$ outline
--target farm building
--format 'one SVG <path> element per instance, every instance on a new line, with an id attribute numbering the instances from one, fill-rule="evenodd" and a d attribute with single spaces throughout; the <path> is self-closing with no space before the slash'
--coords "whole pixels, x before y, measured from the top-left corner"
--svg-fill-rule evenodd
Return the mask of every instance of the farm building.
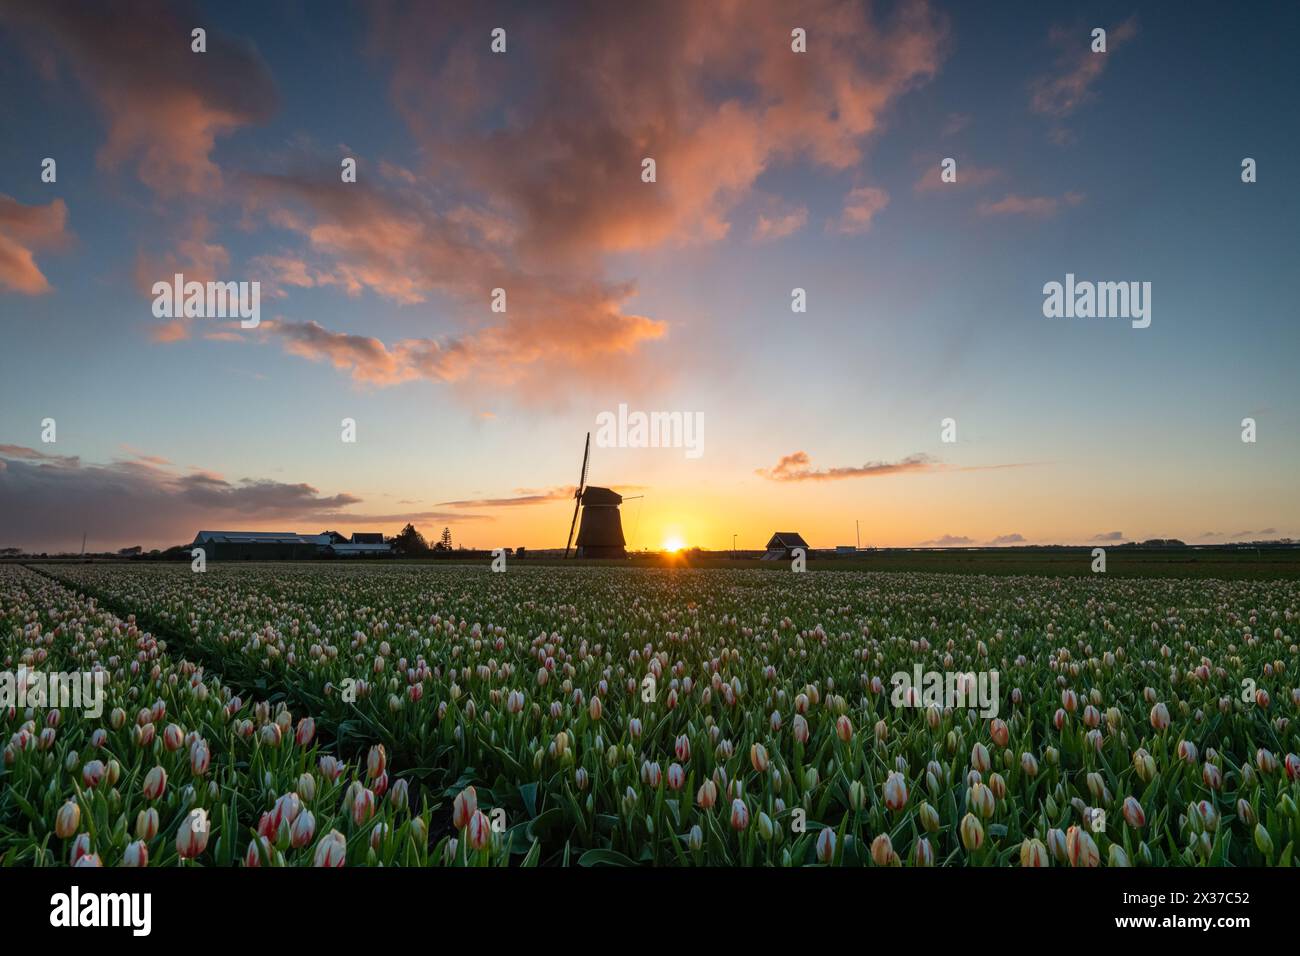
<path id="1" fill-rule="evenodd" d="M 761 560 L 788 560 L 793 558 L 793 548 L 803 548 L 805 556 L 810 556 L 811 550 L 800 534 L 793 532 L 775 532 L 765 547 L 768 549 Z"/>
<path id="2" fill-rule="evenodd" d="M 199 531 L 191 547 L 205 550 L 206 560 L 300 560 L 316 558 L 378 556 L 391 554 L 391 545 L 384 542 L 382 533 L 356 533 L 349 539 L 333 530 L 313 535 L 283 532 Z"/>
<path id="3" fill-rule="evenodd" d="M 338 557 L 369 557 L 390 555 L 392 551 L 392 545 L 384 542 L 382 532 L 355 532 L 350 541 L 345 540 L 332 543 L 329 548 L 329 552 Z"/>
<path id="4" fill-rule="evenodd" d="M 329 534 L 309 535 L 287 532 L 199 531 L 190 547 L 204 550 L 207 561 L 230 560 L 297 560 L 321 557 L 331 543 Z"/>

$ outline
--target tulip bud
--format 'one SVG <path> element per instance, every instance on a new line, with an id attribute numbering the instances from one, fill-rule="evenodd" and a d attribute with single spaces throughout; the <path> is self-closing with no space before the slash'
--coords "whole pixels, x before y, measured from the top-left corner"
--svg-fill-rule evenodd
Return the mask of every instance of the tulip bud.
<path id="1" fill-rule="evenodd" d="M 984 840 L 984 831 L 981 823 L 973 814 L 968 812 L 960 822 L 960 835 L 963 846 L 969 851 L 973 851 L 979 848 Z"/>
<path id="2" fill-rule="evenodd" d="M 472 785 L 462 791 L 455 797 L 453 808 L 453 824 L 458 829 L 464 829 L 468 824 L 471 818 L 478 809 L 476 791 Z"/>
<path id="3" fill-rule="evenodd" d="M 142 840 L 137 840 L 128 844 L 124 851 L 122 867 L 139 868 L 148 867 L 148 852 L 147 845 Z"/>
<path id="4" fill-rule="evenodd" d="M 1051 864 L 1047 847 L 1040 840 L 1033 838 L 1022 842 L 1020 852 L 1021 867 L 1032 868 L 1046 867 Z"/>
<path id="5" fill-rule="evenodd" d="M 55 833 L 59 838 L 66 839 L 74 835 L 77 831 L 80 822 L 81 812 L 79 804 L 74 800 L 70 799 L 61 806 L 56 816 Z"/>
<path id="6" fill-rule="evenodd" d="M 837 837 L 835 831 L 829 827 L 823 827 L 819 833 L 816 842 L 816 851 L 817 859 L 822 863 L 828 865 L 833 863 L 836 850 Z"/>
<path id="7" fill-rule="evenodd" d="M 896 772 L 890 772 L 882 788 L 882 793 L 885 804 L 891 810 L 895 812 L 901 811 L 906 805 L 908 800 L 908 789 L 903 774 Z"/>
<path id="8" fill-rule="evenodd" d="M 687 844 L 689 849 L 693 852 L 697 852 L 702 848 L 703 836 L 701 828 L 695 824 L 688 833 Z"/>
<path id="9" fill-rule="evenodd" d="M 1123 802 L 1122 813 L 1124 819 L 1133 829 L 1141 829 L 1146 823 L 1144 811 L 1139 801 L 1134 796 L 1127 796 Z"/>
<path id="10" fill-rule="evenodd" d="M 750 815 L 747 805 L 740 799 L 734 799 L 731 806 L 730 823 L 733 829 L 738 831 L 742 831 L 746 829 L 749 823 Z"/>
<path id="11" fill-rule="evenodd" d="M 1262 823 L 1257 823 L 1254 830 L 1254 841 L 1256 846 L 1266 859 L 1271 860 L 1273 849 L 1273 843 L 1269 833 Z"/>
<path id="12" fill-rule="evenodd" d="M 920 805 L 919 812 L 920 820 L 924 829 L 928 832 L 932 833 L 937 832 L 940 826 L 940 818 L 938 812 L 928 802 L 924 802 Z"/>
<path id="13" fill-rule="evenodd" d="M 477 852 L 487 846 L 491 837 L 491 825 L 488 817 L 482 811 L 476 810 L 471 816 L 466 829 L 466 838 L 469 847 Z"/>
<path id="14" fill-rule="evenodd" d="M 157 834 L 160 824 L 158 811 L 152 807 L 138 812 L 136 820 L 135 833 L 138 838 L 147 842 L 152 841 Z"/>
<path id="15" fill-rule="evenodd" d="M 165 770 L 160 766 L 155 766 L 147 774 L 142 787 L 143 794 L 147 800 L 157 800 L 165 793 L 167 778 Z"/>
<path id="16" fill-rule="evenodd" d="M 317 867 L 325 867 L 334 868 L 344 866 L 346 859 L 347 842 L 343 834 L 336 830 L 331 830 L 318 843 L 314 854 L 313 865 Z"/>
<path id="17" fill-rule="evenodd" d="M 207 845 L 210 832 L 207 811 L 201 808 L 196 808 L 188 813 L 179 827 L 175 842 L 178 855 L 183 859 L 191 859 L 202 853 Z"/>
<path id="18" fill-rule="evenodd" d="M 870 854 L 874 863 L 880 867 L 897 865 L 899 859 L 892 846 L 892 842 L 887 834 L 880 834 L 873 841 L 870 848 Z"/>

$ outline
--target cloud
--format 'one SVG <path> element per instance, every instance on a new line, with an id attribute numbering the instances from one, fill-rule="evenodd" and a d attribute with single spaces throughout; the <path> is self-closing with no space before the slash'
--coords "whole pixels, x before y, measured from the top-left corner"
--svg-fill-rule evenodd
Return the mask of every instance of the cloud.
<path id="1" fill-rule="evenodd" d="M 983 201 L 977 207 L 977 213 L 986 216 L 1009 216 L 1020 215 L 1043 218 L 1047 218 L 1055 215 L 1064 208 L 1080 205 L 1085 196 L 1077 192 L 1067 192 L 1060 197 L 1044 196 L 1033 197 L 1009 194 L 999 201 Z"/>
<path id="2" fill-rule="evenodd" d="M 1117 48 L 1128 43 L 1137 33 L 1136 17 L 1131 17 L 1118 26 L 1107 30 L 1107 53 L 1092 53 L 1091 29 L 1055 27 L 1049 32 L 1049 41 L 1061 50 L 1053 72 L 1035 78 L 1030 84 L 1030 107 L 1033 112 L 1051 118 L 1054 124 L 1050 135 L 1055 142 L 1064 142 L 1070 134 L 1059 122 L 1096 96 L 1091 89 L 1105 70 L 1108 60 Z"/>
<path id="3" fill-rule="evenodd" d="M 806 224 L 808 217 L 808 208 L 803 205 L 785 205 L 777 202 L 770 205 L 768 209 L 758 214 L 753 233 L 753 239 L 759 242 L 775 240 L 786 237 L 798 231 Z"/>
<path id="4" fill-rule="evenodd" d="M 941 167 L 936 163 L 929 163 L 925 171 L 913 186 L 914 191 L 917 195 L 967 188 L 980 188 L 1001 177 L 1002 170 L 991 167 L 981 167 L 970 163 L 958 162 L 956 172 L 956 180 L 952 182 L 944 182 L 941 177 Z"/>
<path id="5" fill-rule="evenodd" d="M 758 469 L 755 473 L 769 480 L 786 482 L 797 481 L 830 481 L 913 472 L 933 471 L 938 462 L 927 454 L 914 454 L 894 463 L 884 462 L 869 462 L 861 466 L 838 467 L 818 470 L 812 469 L 810 456 L 806 452 L 798 451 L 781 458 L 775 467 L 768 469 Z"/>
<path id="6" fill-rule="evenodd" d="M 440 502 L 437 507 L 472 508 L 492 508 L 526 506 L 549 503 L 557 501 L 573 501 L 575 487 L 569 486 L 536 491 L 520 489 L 515 497 L 476 499 Z"/>
<path id="7" fill-rule="evenodd" d="M 801 159 L 838 172 L 858 166 L 868 137 L 880 129 L 887 111 L 906 91 L 934 76 L 945 49 L 946 25 L 924 2 L 902 3 L 888 19 L 873 20 L 865 5 L 816 0 L 800 9 L 799 22 L 815 40 L 815 51 L 803 56 L 790 51 L 790 13 L 780 0 L 711 4 L 682 0 L 631 6 L 584 0 L 557 9 L 517 10 L 510 35 L 528 37 L 526 74 L 500 58 L 489 65 L 483 56 L 482 20 L 458 4 L 390 3 L 378 6 L 371 43 L 376 56 L 393 65 L 391 88 L 395 101 L 440 178 L 458 178 L 475 191 L 495 198 L 519 228 L 519 252 L 527 259 L 582 261 L 595 254 L 719 240 L 730 232 L 730 214 L 766 170 Z M 641 182 L 641 162 L 648 155 L 656 160 L 657 182 Z"/>
<path id="8" fill-rule="evenodd" d="M 249 477 L 234 481 L 203 470 L 184 471 L 162 464 L 162 459 L 130 450 L 134 458 L 101 464 L 82 463 L 77 457 L 51 455 L 36 449 L 7 444 L 0 447 L 0 525 L 8 542 L 37 550 L 79 549 L 83 532 L 88 535 L 92 550 L 146 543 L 167 546 L 190 541 L 199 528 L 235 527 L 245 529 L 304 530 L 309 534 L 331 525 L 399 524 L 409 520 L 450 520 L 453 515 L 434 511 L 411 514 L 370 514 L 346 510 L 362 500 L 350 493 L 322 494 L 312 485 Z M 455 520 L 481 520 L 483 516 L 456 513 Z"/>
<path id="9" fill-rule="evenodd" d="M 946 534 L 939 538 L 920 542 L 920 547 L 947 547 L 966 546 L 974 543 L 973 539 L 965 536 L 955 536 Z"/>
<path id="10" fill-rule="evenodd" d="M 207 53 L 191 52 L 191 27 L 207 19 L 160 0 L 123 0 L 109 4 L 76 1 L 55 3 L 0 3 L 0 20 L 18 31 L 37 60 L 66 63 L 105 116 L 109 134 L 97 157 L 102 165 L 111 169 L 133 161 L 139 179 L 162 197 L 209 195 L 222 186 L 222 174 L 210 157 L 218 137 L 269 118 L 276 108 L 277 94 L 267 66 L 251 44 L 225 36 L 208 25 Z"/>
<path id="11" fill-rule="evenodd" d="M 1026 541 L 1023 535 L 1016 533 L 1011 533 L 998 536 L 993 539 L 988 543 L 991 545 L 999 545 L 1021 543 Z"/>
<path id="12" fill-rule="evenodd" d="M 885 208 L 889 202 L 889 195 L 885 190 L 875 187 L 866 186 L 853 189 L 845 198 L 843 208 L 834 230 L 843 235 L 851 235 L 860 234 L 868 230 L 875 215 Z"/>
<path id="13" fill-rule="evenodd" d="M 859 466 L 836 467 L 827 469 L 812 469 L 810 456 L 805 451 L 797 451 L 782 457 L 772 469 L 756 469 L 756 474 L 769 480 L 785 482 L 800 481 L 831 481 L 906 473 L 960 472 L 999 470 L 1026 467 L 1027 463 L 1014 463 L 956 466 L 946 464 L 925 453 L 910 455 L 896 462 L 869 462 Z"/>
<path id="14" fill-rule="evenodd" d="M 1112 532 L 1101 533 L 1093 536 L 1091 540 L 1096 542 L 1117 541 L 1122 541 L 1124 537 L 1123 533 L 1119 531 L 1110 531 Z"/>
<path id="15" fill-rule="evenodd" d="M 26 295 L 40 295 L 50 292 L 52 287 L 35 262 L 33 251 L 44 249 L 62 249 L 71 241 L 71 234 L 66 231 L 67 207 L 62 199 L 56 199 L 45 205 L 24 205 L 6 194 L 0 194 L 0 287 Z"/>

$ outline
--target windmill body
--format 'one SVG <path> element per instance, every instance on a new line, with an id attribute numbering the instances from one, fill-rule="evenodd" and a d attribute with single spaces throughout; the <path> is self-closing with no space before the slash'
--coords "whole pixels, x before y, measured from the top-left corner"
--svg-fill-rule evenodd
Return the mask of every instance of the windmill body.
<path id="1" fill-rule="evenodd" d="M 625 541 L 623 533 L 619 508 L 623 500 L 619 494 L 607 488 L 591 486 L 585 489 L 581 501 L 582 509 L 577 541 L 577 556 L 581 558 L 626 558 Z"/>
<path id="2" fill-rule="evenodd" d="M 626 544 L 622 529 L 619 508 L 624 498 L 609 488 L 585 486 L 590 448 L 590 434 L 588 432 L 579 483 L 574 493 L 575 507 L 564 554 L 567 559 L 572 548 L 575 525 L 578 531 L 576 556 L 580 558 L 626 558 Z M 581 524 L 577 523 L 581 511 Z"/>

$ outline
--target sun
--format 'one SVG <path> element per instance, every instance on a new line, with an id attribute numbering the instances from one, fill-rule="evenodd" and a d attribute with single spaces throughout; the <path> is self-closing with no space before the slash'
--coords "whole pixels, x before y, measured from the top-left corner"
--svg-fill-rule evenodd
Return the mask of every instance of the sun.
<path id="1" fill-rule="evenodd" d="M 663 549 L 668 552 L 677 552 L 682 550 L 685 546 L 684 542 L 675 535 L 666 539 L 663 544 Z"/>

